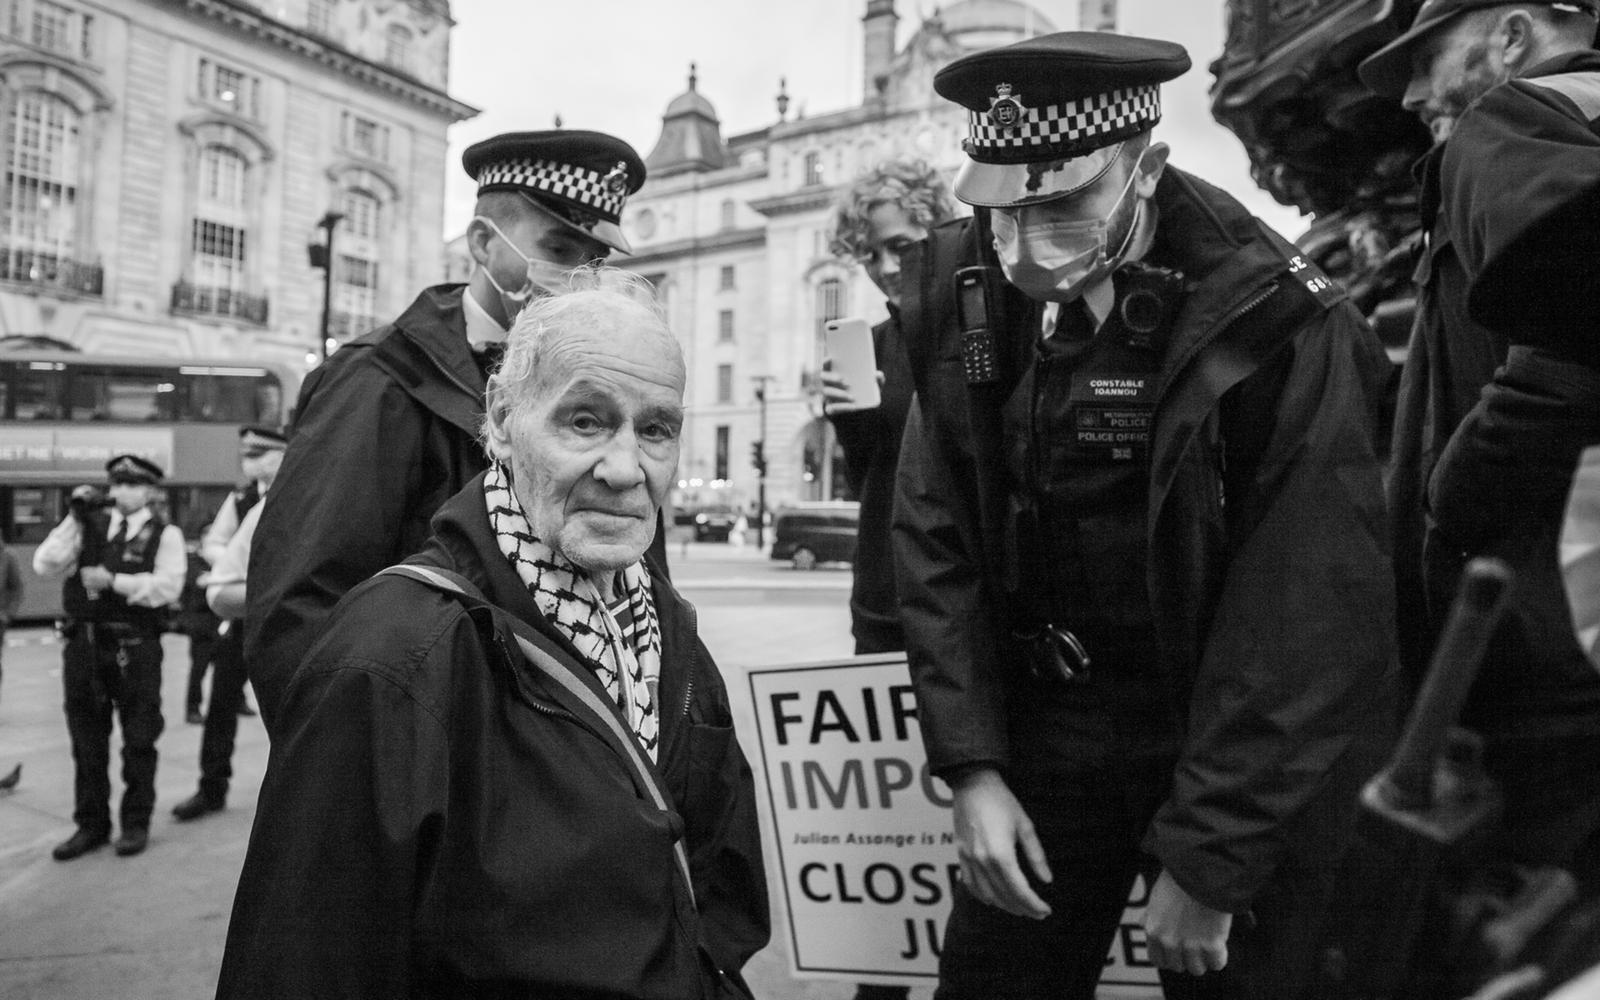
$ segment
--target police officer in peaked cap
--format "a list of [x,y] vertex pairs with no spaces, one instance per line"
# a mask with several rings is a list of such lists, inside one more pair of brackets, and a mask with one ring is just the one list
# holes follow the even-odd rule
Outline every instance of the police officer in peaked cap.
[[274,714],[285,685],[339,597],[367,576],[414,553],[428,536],[428,521],[437,508],[487,467],[478,437],[484,412],[484,388],[512,321],[530,300],[562,282],[565,271],[630,249],[619,224],[626,201],[645,181],[645,166],[635,150],[616,137],[592,131],[556,130],[501,134],[467,148],[462,165],[478,186],[477,202],[465,238],[476,267],[468,283],[428,287],[395,321],[343,346],[305,379],[281,471],[262,513],[251,550],[245,656],[269,735],[278,729]]
[[135,856],[146,849],[155,797],[156,741],[164,727],[161,705],[162,634],[167,607],[179,599],[187,567],[182,532],[149,505],[165,474],[158,464],[140,455],[120,454],[105,463],[110,506],[102,508],[75,493],[69,514],[49,533],[34,552],[33,569],[42,579],[62,578],[64,700],[74,765],[74,833],[52,850],[56,861],[70,861],[109,842],[111,829],[109,769],[113,714],[121,730],[124,789],[118,813],[117,856]]
[[1162,116],[1160,86],[1189,69],[1189,56],[1175,43],[1069,31],[962,57],[936,74],[936,91],[968,109],[967,156],[953,187],[976,215],[936,228],[905,264],[901,311],[919,395],[907,425],[896,497],[896,572],[912,673],[931,767],[951,785],[962,879],[943,941],[937,998],[1091,998],[1137,875],[1150,887],[1144,929],[1167,996],[1296,998],[1315,963],[1306,944],[1329,902],[1327,883],[1362,781],[1379,765],[1392,715],[1392,583],[1381,538],[1383,510],[1373,408],[1387,369],[1381,346],[1341,290],[1225,192],[1168,164],[1169,149],[1150,134]]

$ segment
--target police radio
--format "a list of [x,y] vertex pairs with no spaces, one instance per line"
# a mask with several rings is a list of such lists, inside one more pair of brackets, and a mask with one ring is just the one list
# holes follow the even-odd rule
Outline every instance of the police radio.
[[1003,380],[998,338],[991,321],[990,290],[996,269],[985,266],[969,266],[958,270],[955,275],[956,293],[962,362],[966,382],[969,386],[992,385]]

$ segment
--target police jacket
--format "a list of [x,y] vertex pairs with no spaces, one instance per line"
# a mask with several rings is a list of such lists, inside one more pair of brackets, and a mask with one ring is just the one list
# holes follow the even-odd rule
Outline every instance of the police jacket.
[[[1153,823],[1145,845],[1190,894],[1215,909],[1241,913],[1291,852],[1324,864],[1392,725],[1393,598],[1379,470],[1372,439],[1387,361],[1374,335],[1341,293],[1223,191],[1169,167],[1155,193],[1160,262],[1183,272],[1189,285],[1166,346],[1155,388],[1149,463],[1147,584],[1168,696],[1187,725],[1169,796]],[[1006,635],[1004,601],[986,576],[976,493],[969,390],[964,384],[949,269],[928,273],[943,241],[958,240],[957,264],[977,258],[971,224],[964,222],[937,229],[907,272],[937,284],[925,315],[944,318],[914,328],[927,350],[901,456],[894,529],[903,621],[930,763],[944,776],[977,766],[1007,767],[1012,758],[1006,711],[1023,669]],[[1036,311],[1008,335],[1036,337]]]
[[249,566],[246,660],[270,732],[282,689],[339,598],[371,574],[418,551],[428,536],[429,520],[442,504],[486,468],[487,461],[477,437],[484,412],[485,379],[467,346],[461,284],[427,288],[395,322],[344,345],[308,375],[300,391],[291,438],[278,475],[265,500]]
[[896,467],[907,414],[914,390],[896,310],[891,306],[891,318],[872,328],[877,366],[885,375],[879,407],[869,410],[837,412],[830,417],[844,454],[847,480],[860,505],[857,547],[854,557],[851,613],[857,653],[891,652],[905,648],[899,620],[890,532]]
[[1600,369],[1600,339],[1595,336],[1594,262],[1600,258],[1600,53],[1588,49],[1555,58],[1486,93],[1461,116],[1446,146],[1442,168],[1443,210],[1457,241],[1469,279],[1468,307],[1475,320],[1504,333],[1511,345],[1539,348],[1565,360]]
[[1439,622],[1429,613],[1422,570],[1426,485],[1448,441],[1506,356],[1506,337],[1472,320],[1467,311],[1467,278],[1453,238],[1439,208],[1439,173],[1445,148],[1438,145],[1417,164],[1421,187],[1419,211],[1426,238],[1420,246],[1413,278],[1416,288],[1416,307],[1397,398],[1386,487],[1394,551],[1400,657],[1410,679],[1419,682],[1427,668]]
[[[217,993],[223,1000],[320,996],[404,998],[720,998],[748,996],[738,970],[769,938],[769,914],[751,771],[737,743],[724,682],[696,633],[695,611],[657,573],[653,593],[662,631],[661,738],[656,763],[639,754],[667,801],[661,809],[642,791],[624,749],[584,702],[521,654],[517,628],[600,702],[605,690],[565,636],[543,617],[491,534],[479,477],[437,515],[434,537],[412,563],[455,571],[483,592],[489,604],[466,602],[408,578],[383,574],[349,593],[326,623],[326,632],[283,693],[284,727],[275,740],[237,893]],[[682,845],[691,877],[684,877],[674,847]]]

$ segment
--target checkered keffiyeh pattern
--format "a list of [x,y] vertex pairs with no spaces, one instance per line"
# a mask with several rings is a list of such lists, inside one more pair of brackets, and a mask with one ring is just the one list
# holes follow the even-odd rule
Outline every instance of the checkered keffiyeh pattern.
[[1006,128],[994,123],[988,111],[969,111],[969,155],[981,162],[993,156],[1024,150],[1036,157],[1039,152],[1055,151],[1067,156],[1078,155],[1109,144],[1119,134],[1124,136],[1147,130],[1160,120],[1159,87],[1149,86],[1116,90],[1057,105],[1041,107],[1022,107],[1020,119],[1013,127]]
[[478,173],[477,181],[480,188],[492,185],[512,185],[543,193],[582,205],[613,223],[618,222],[626,200],[626,187],[620,195],[613,192],[607,182],[608,174],[572,164],[546,160],[522,158],[495,162],[484,166]]
[[661,635],[651,592],[649,572],[641,561],[621,571],[621,585],[629,607],[628,624],[620,626],[586,573],[536,538],[510,485],[510,475],[498,461],[486,474],[484,490],[490,522],[500,549],[530,592],[541,612],[561,629],[585,657],[645,751],[655,760],[659,743],[659,715],[656,703],[661,667]]

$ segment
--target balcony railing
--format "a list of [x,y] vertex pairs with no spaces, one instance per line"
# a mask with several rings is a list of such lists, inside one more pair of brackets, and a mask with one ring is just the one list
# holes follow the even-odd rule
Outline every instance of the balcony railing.
[[0,280],[58,289],[84,295],[99,296],[103,295],[103,269],[100,265],[84,263],[54,254],[21,249],[0,248]]
[[381,325],[381,321],[377,317],[367,314],[335,311],[329,315],[328,328],[328,335],[342,342],[362,336]]
[[261,325],[267,324],[269,312],[268,297],[248,294],[232,288],[196,285],[180,280],[172,287],[172,312],[229,317]]

